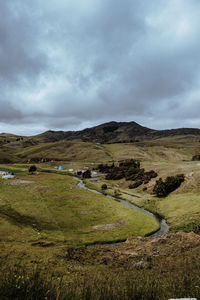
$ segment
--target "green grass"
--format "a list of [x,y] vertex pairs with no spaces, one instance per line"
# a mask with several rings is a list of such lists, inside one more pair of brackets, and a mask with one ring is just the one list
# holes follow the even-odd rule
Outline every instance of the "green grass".
[[[97,183],[92,178],[87,184],[92,188],[96,188],[100,191],[102,183],[106,183],[108,187],[107,193],[114,195],[114,190],[120,190],[120,197],[137,205],[143,207],[164,217],[170,226],[170,230],[183,230],[188,231],[193,230],[200,233],[200,168],[197,164],[197,162],[189,161],[142,161],[141,166],[148,171],[153,169],[158,173],[158,177],[151,180],[148,184],[144,184],[135,189],[129,189],[128,187],[131,182],[124,179],[114,181],[112,180],[106,180],[103,178],[97,178]],[[185,180],[177,190],[173,192],[165,198],[157,198],[153,193],[153,188],[156,180],[160,177],[165,178],[168,176],[176,175],[181,173],[185,174]],[[143,187],[147,187],[147,191],[143,191]]]
[[[22,185],[16,186],[10,185],[10,181],[0,181],[0,216],[1,228],[0,239],[6,241],[22,241],[29,242],[41,240],[47,240],[77,244],[111,241],[125,239],[129,236],[144,235],[155,230],[159,226],[154,219],[143,214],[124,207],[123,205],[108,198],[85,190],[77,187],[77,182],[71,176],[43,173],[33,175],[22,173],[17,175],[16,179],[32,181],[30,185]],[[122,224],[111,230],[99,231],[93,229],[92,226],[99,225],[112,224],[118,222],[122,222]],[[37,228],[40,233],[38,235]]]

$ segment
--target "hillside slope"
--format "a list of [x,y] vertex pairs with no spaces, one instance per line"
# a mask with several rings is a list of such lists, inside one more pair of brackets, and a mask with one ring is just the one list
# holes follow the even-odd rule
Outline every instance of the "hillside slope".
[[36,136],[31,138],[40,142],[53,142],[58,141],[64,139],[68,140],[75,139],[80,139],[83,141],[105,144],[109,143],[110,144],[114,143],[135,142],[149,140],[154,140],[171,137],[183,136],[183,137],[187,136],[187,138],[198,141],[200,140],[200,129],[190,128],[185,128],[166,130],[156,130],[147,128],[140,125],[135,122],[115,122],[113,121],[96,126],[91,128],[87,128],[83,130],[79,131],[48,131]]

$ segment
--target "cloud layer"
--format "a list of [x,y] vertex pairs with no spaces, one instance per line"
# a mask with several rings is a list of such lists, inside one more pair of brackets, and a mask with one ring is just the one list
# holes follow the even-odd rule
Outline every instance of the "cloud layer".
[[22,134],[34,134],[50,129],[59,129],[64,130],[79,129],[112,120],[125,121],[135,121],[152,128],[195,127],[200,127],[200,119],[198,113],[200,109],[200,47],[199,30],[200,20],[199,16],[200,2],[193,0],[155,0],[151,1],[91,0],[39,0],[33,1],[7,0],[0,3],[0,131],[9,131]]

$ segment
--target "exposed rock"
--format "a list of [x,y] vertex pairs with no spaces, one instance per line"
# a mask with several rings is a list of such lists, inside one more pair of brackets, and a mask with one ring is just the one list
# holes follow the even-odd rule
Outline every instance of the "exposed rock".
[[81,211],[80,214],[83,215],[88,215],[92,213],[91,211]]
[[109,230],[111,230],[121,225],[125,224],[125,221],[124,220],[120,220],[120,221],[115,222],[117,223],[108,224],[100,225],[92,226],[92,229],[100,231]]
[[146,267],[147,267],[148,263],[143,261],[138,261],[140,262],[135,263],[135,267],[138,269],[142,269]]
[[10,182],[10,185],[17,186],[24,186],[29,185],[33,183],[33,181],[23,180],[14,180]]

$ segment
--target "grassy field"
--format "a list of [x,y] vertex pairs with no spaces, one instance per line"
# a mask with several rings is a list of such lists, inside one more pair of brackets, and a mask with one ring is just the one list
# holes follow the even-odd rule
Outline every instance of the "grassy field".
[[[189,231],[193,230],[196,232],[200,232],[200,167],[197,162],[187,161],[143,161],[141,164],[144,169],[148,171],[153,169],[158,173],[158,177],[151,180],[148,184],[144,184],[135,189],[129,189],[128,187],[131,181],[125,181],[125,179],[117,180],[106,180],[102,177],[88,180],[87,185],[92,188],[96,188],[100,191],[102,183],[106,183],[108,187],[107,193],[114,195],[116,190],[119,192],[121,198],[125,199],[141,207],[143,207],[159,214],[165,218],[170,226],[170,230],[182,230]],[[178,189],[164,198],[157,198],[153,193],[153,188],[157,179],[160,177],[165,178],[168,176],[176,175],[182,173],[185,175],[185,180]],[[145,191],[142,190],[146,187]]]
[[[129,236],[144,235],[158,228],[158,224],[154,219],[125,207],[119,203],[108,198],[85,190],[78,187],[76,181],[71,176],[45,173],[30,174],[24,173],[17,173],[14,180],[4,181],[0,180],[0,221],[1,228],[0,239],[3,241],[20,241],[25,242],[44,241],[48,240],[58,242],[62,242],[76,244],[111,241],[125,239]],[[113,224],[113,230],[93,229],[97,225],[106,225]]]
[[[157,198],[152,192],[157,177],[133,190],[128,188],[129,182],[123,179],[115,181],[105,180],[103,176],[87,179],[87,185],[100,190],[103,183],[108,185],[107,193],[113,194],[118,193],[120,197],[164,216],[173,232],[179,230],[200,232],[200,167],[197,162],[191,161],[192,156],[199,153],[199,144],[195,141],[187,144],[184,140],[175,141],[169,140],[129,144],[99,145],[80,142],[80,141],[25,145],[26,141],[17,142],[13,136],[13,141],[1,147],[0,152],[1,158],[8,158],[17,164],[0,164],[0,170],[9,170],[15,174],[15,178],[7,181],[0,179],[0,299],[60,299],[141,299],[162,300],[175,297],[200,297],[200,266],[199,262],[200,240],[198,235],[179,233],[172,233],[160,238],[141,237],[158,228],[157,222],[151,218],[127,208],[115,201],[80,188],[72,176],[68,176],[70,169],[92,169],[100,162],[108,162],[131,158],[141,159],[141,167],[148,171],[154,169],[162,179],[180,173],[185,174],[185,180],[178,189],[164,198]],[[34,158],[46,158],[53,160],[45,163],[35,163],[39,171],[34,174],[29,174],[27,160]],[[132,236],[136,236],[125,243],[114,245],[98,245],[86,246],[86,244],[122,240]],[[62,163],[64,170],[61,174],[41,172],[45,171],[58,172],[55,168]]]

